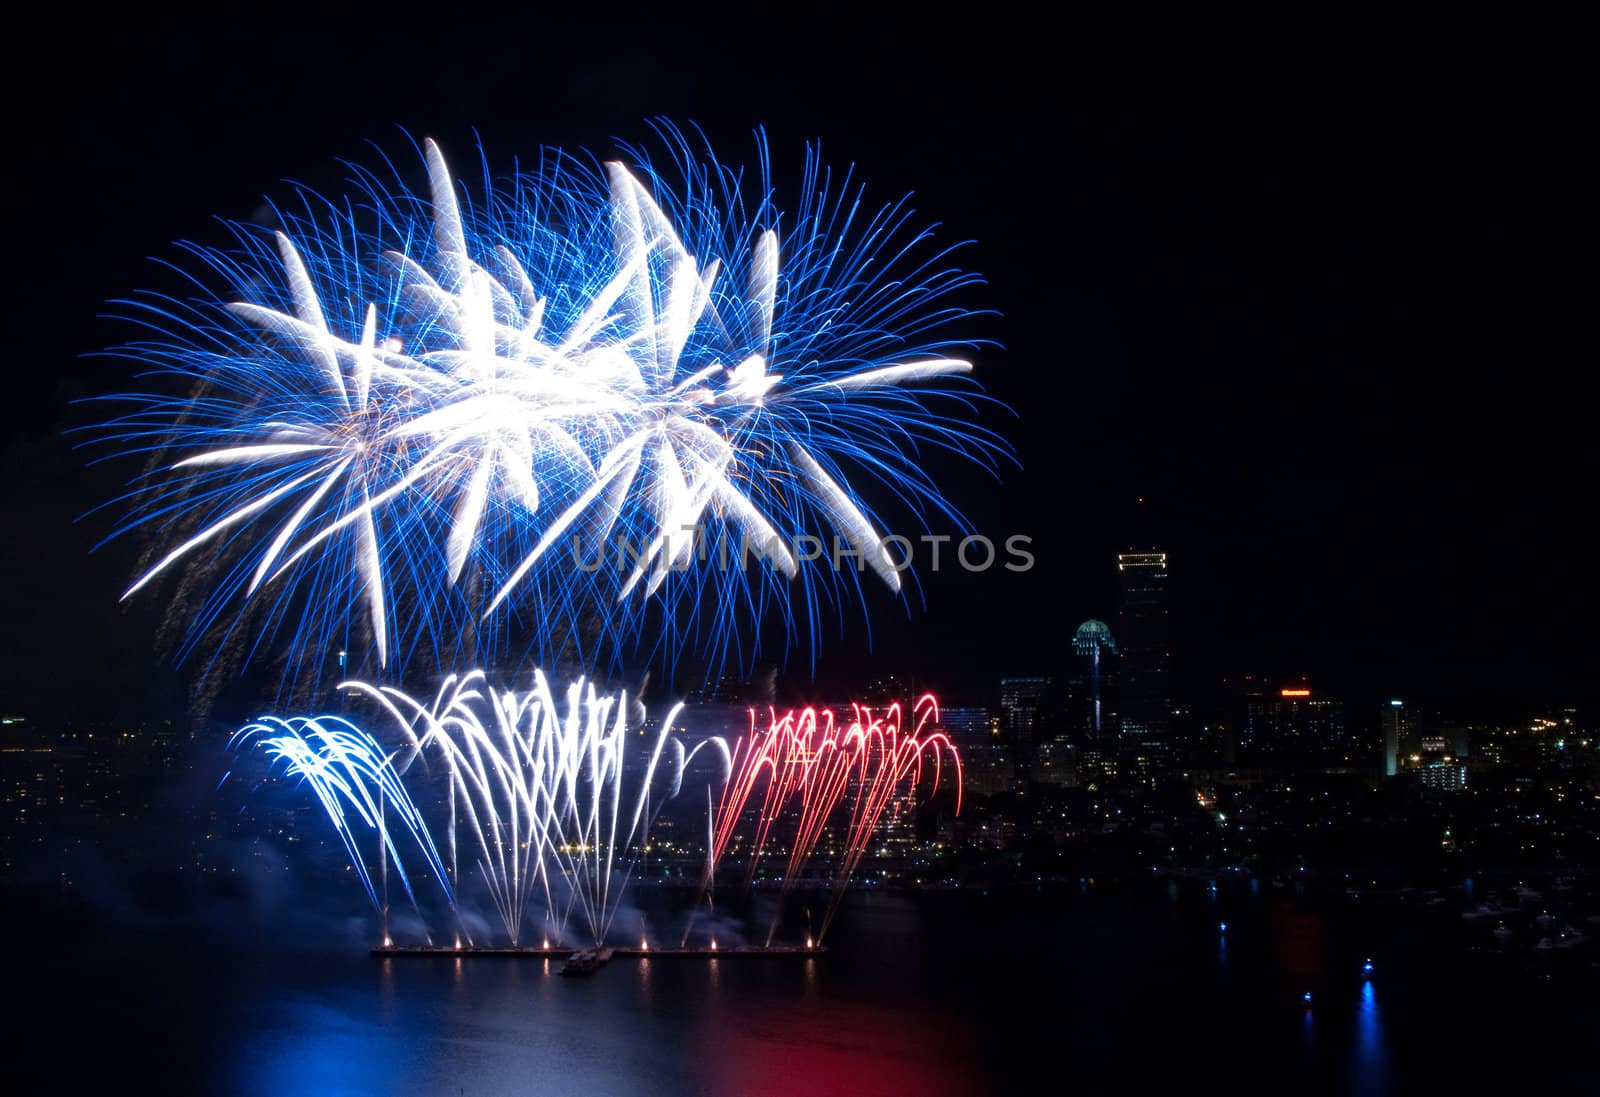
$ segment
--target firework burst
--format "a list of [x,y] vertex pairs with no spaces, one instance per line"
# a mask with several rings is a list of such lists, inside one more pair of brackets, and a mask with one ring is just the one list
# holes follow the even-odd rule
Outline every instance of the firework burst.
[[[960,294],[976,283],[900,202],[872,212],[851,174],[835,177],[809,152],[793,211],[781,214],[762,142],[756,172],[721,164],[695,137],[661,125],[662,160],[636,148],[604,165],[547,149],[532,168],[473,189],[459,185],[431,140],[420,148],[427,188],[413,192],[398,169],[352,169],[351,195],[337,201],[299,190],[270,230],[235,223],[231,248],[187,248],[191,293],[121,302],[146,333],[120,352],[177,381],[176,392],[131,395],[97,440],[153,462],[124,498],[132,512],[115,534],[144,531],[162,546],[125,592],[131,598],[187,570],[200,577],[182,655],[236,640],[282,653],[293,679],[320,680],[323,659],[336,649],[392,678],[421,655],[437,667],[532,657],[588,667],[697,650],[715,667],[754,657],[763,619],[780,619],[788,638],[815,645],[821,608],[858,596],[866,572],[902,596],[902,564],[885,544],[881,507],[893,504],[925,527],[936,518],[965,525],[928,472],[930,454],[945,450],[992,466],[1006,449],[977,425]],[[796,552],[801,536],[837,538],[860,571]]]

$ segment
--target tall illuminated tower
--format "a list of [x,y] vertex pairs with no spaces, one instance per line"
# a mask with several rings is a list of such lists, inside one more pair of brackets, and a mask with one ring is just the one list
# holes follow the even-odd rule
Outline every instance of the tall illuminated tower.
[[1382,723],[1384,738],[1385,776],[1395,776],[1399,767],[1399,761],[1403,747],[1412,737],[1412,716],[1402,699],[1392,699],[1384,707],[1382,713]]
[[1118,554],[1120,599],[1117,617],[1118,657],[1121,725],[1123,737],[1153,744],[1165,743],[1170,724],[1171,699],[1169,677],[1170,652],[1168,626],[1168,554],[1154,550],[1147,552]]
[[1073,650],[1083,661],[1082,683],[1074,683],[1082,689],[1088,712],[1080,730],[1086,730],[1093,741],[1099,741],[1104,723],[1104,709],[1102,690],[1105,673],[1104,660],[1117,653],[1117,646],[1108,627],[1101,620],[1089,619],[1079,626],[1073,638]]

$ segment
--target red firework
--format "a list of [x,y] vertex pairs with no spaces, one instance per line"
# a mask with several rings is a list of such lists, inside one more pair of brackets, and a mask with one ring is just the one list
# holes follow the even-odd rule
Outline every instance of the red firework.
[[799,877],[831,821],[841,814],[840,856],[831,881],[836,895],[857,869],[890,803],[921,785],[925,760],[932,760],[932,788],[940,783],[946,752],[954,769],[957,814],[961,804],[961,762],[947,734],[927,728],[938,721],[938,702],[931,693],[915,701],[911,732],[902,729],[902,706],[896,701],[880,714],[855,702],[849,722],[841,726],[830,709],[789,710],[781,716],[770,708],[766,727],[758,730],[756,710],[750,710],[751,731],[736,741],[732,754],[732,771],[715,813],[712,868],[721,861],[743,817],[752,806],[758,806],[749,870],[752,876],[776,822],[792,819],[795,829],[784,874],[784,888]]

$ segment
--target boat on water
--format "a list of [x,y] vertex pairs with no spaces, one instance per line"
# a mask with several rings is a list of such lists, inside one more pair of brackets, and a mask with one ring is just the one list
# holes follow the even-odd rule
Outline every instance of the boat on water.
[[586,948],[572,953],[558,974],[569,977],[590,975],[611,958],[612,949]]

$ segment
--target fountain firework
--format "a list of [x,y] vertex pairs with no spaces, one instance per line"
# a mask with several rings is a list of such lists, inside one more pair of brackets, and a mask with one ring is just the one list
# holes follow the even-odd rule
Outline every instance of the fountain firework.
[[962,781],[959,755],[945,732],[928,729],[938,721],[937,699],[928,693],[915,701],[910,731],[902,728],[902,707],[897,701],[880,712],[857,703],[847,723],[838,722],[832,710],[770,711],[767,727],[758,730],[753,709],[750,730],[733,748],[731,772],[716,813],[711,858],[713,871],[726,853],[739,827],[755,812],[746,876],[751,879],[779,820],[792,820],[783,875],[784,893],[800,878],[831,821],[839,827],[829,900],[817,940],[826,933],[843,891],[856,871],[888,809],[898,796],[912,793],[922,781],[925,761],[931,761],[932,787],[939,785],[945,753],[955,770],[956,812],[960,811]]
[[[492,690],[481,671],[447,679],[429,704],[395,689],[356,682],[340,687],[371,699],[392,719],[401,745],[386,753],[373,737],[342,717],[263,718],[238,731],[234,742],[252,742],[309,784],[334,826],[375,906],[387,914],[387,897],[379,895],[345,809],[348,803],[366,827],[377,832],[382,870],[392,860],[415,907],[416,899],[384,807],[392,803],[405,828],[417,840],[453,908],[460,882],[459,859],[465,844],[513,945],[519,943],[530,897],[543,898],[545,924],[563,932],[575,910],[596,942],[605,938],[659,807],[679,794],[686,771],[702,748],[721,756],[715,781],[725,782],[729,755],[724,741],[713,737],[689,749],[670,731],[678,706],[663,720],[638,773],[625,773],[631,742],[639,737],[630,724],[628,695],[603,695],[581,678],[569,685],[560,701],[539,671],[529,691]],[[447,786],[447,864],[402,780],[413,770],[431,765],[440,768]]]
[[[253,743],[307,782],[328,814],[374,905],[387,914],[387,895],[379,895],[346,809],[378,837],[376,848],[384,876],[392,859],[414,908],[421,912],[389,822],[391,812],[420,849],[453,909],[463,890],[459,861],[464,855],[483,880],[513,948],[519,944],[531,899],[541,902],[545,926],[561,938],[575,913],[596,944],[606,939],[661,807],[681,794],[688,780],[706,787],[705,889],[741,826],[750,825],[747,883],[778,828],[788,840],[782,895],[799,879],[826,834],[835,838],[829,901],[816,941],[821,943],[842,895],[893,803],[920,787],[926,773],[937,788],[948,754],[960,812],[960,757],[937,724],[938,703],[928,694],[913,705],[911,729],[904,729],[898,702],[881,711],[855,704],[847,721],[827,710],[771,711],[763,728],[752,709],[750,731],[731,745],[715,735],[688,747],[674,727],[683,706],[674,706],[648,737],[626,694],[608,695],[579,678],[558,695],[538,671],[528,691],[491,689],[482,671],[447,679],[431,700],[420,700],[392,687],[353,682],[341,687],[375,705],[397,742],[389,751],[344,717],[263,718],[240,730],[235,741]],[[448,793],[442,808],[446,852],[442,856],[405,783],[431,767],[442,774]]]
[[389,823],[390,811],[423,852],[449,896],[449,886],[440,857],[420,812],[412,801],[390,757],[373,737],[340,716],[283,718],[267,716],[244,726],[234,736],[229,746],[251,743],[264,750],[274,763],[282,761],[287,776],[301,778],[325,810],[373,904],[382,911],[386,902],[375,887],[353,822],[378,835],[384,872],[390,859],[396,865],[406,893],[416,907],[416,898]]
[[[564,927],[575,904],[595,941],[604,940],[657,810],[680,793],[685,772],[703,747],[721,755],[723,781],[730,761],[726,743],[714,737],[687,749],[671,728],[682,706],[674,706],[660,724],[640,774],[625,774],[631,734],[628,695],[604,695],[580,678],[569,685],[560,704],[542,672],[535,671],[530,691],[491,690],[482,671],[447,679],[429,706],[392,687],[350,682],[347,688],[376,700],[392,717],[409,746],[400,771],[432,755],[444,769],[449,789],[448,846],[455,875],[463,822],[479,868],[513,944],[518,942],[528,899],[536,888],[543,895],[547,922]],[[558,914],[552,874],[567,881],[567,909]]]

